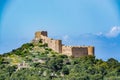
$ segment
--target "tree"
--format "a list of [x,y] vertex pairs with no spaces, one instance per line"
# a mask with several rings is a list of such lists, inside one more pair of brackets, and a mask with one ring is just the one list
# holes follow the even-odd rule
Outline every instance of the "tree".
[[15,66],[8,66],[7,69],[6,69],[9,74],[10,77],[12,73],[16,71],[17,67],[18,66],[13,65]]
[[66,75],[70,74],[69,73],[69,70],[65,65],[62,70],[62,73]]

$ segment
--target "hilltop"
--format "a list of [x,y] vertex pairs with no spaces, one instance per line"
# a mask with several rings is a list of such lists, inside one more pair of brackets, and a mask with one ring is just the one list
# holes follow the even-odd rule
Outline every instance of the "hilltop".
[[108,59],[108,61],[104,61],[100,59],[96,59],[95,56],[84,56],[76,58],[72,56],[67,56],[56,52],[49,48],[47,44],[45,44],[40,41],[36,43],[29,43],[23,44],[20,48],[12,50],[11,52],[0,55],[0,80],[119,80],[120,78],[120,63],[116,60],[112,58]]
[[112,58],[107,60],[106,62],[100,59],[95,59],[95,57],[93,56],[83,56],[78,58],[70,57],[58,53],[47,47],[47,44],[44,44],[39,41],[39,43],[29,43],[23,44],[20,48],[12,50],[11,52],[0,55],[0,80],[52,80],[92,80],[119,80],[120,78],[120,63],[116,60]]

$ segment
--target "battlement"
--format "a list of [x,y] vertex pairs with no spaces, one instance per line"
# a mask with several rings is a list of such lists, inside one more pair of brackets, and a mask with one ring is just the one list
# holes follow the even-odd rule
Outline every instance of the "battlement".
[[47,38],[47,31],[39,31],[35,32],[35,38],[36,38],[40,39],[42,35],[43,36],[46,36]]
[[35,33],[35,37],[34,42],[36,42],[41,39],[43,43],[47,43],[49,48],[50,48],[59,53],[64,54],[70,56],[78,57],[81,56],[90,55],[94,56],[94,46],[66,46],[62,44],[62,40],[56,40],[48,37],[47,31],[38,31]]

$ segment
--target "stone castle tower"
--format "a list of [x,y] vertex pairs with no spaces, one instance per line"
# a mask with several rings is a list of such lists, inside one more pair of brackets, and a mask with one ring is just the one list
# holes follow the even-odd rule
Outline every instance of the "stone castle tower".
[[64,54],[68,56],[72,56],[77,57],[81,56],[90,55],[94,56],[94,46],[66,46],[62,44],[62,40],[55,40],[51,38],[48,37],[47,31],[39,31],[35,33],[35,39],[33,40],[37,41],[41,39],[43,43],[47,43],[49,48],[50,48],[55,51],[59,53]]

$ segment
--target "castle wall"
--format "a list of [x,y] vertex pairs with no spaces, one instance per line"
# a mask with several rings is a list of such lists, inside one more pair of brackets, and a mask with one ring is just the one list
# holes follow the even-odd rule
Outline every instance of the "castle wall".
[[47,32],[48,31],[41,31],[41,35],[48,37]]
[[73,47],[72,50],[72,56],[76,57],[83,56],[87,56],[88,54],[88,48],[86,47]]
[[55,50],[60,53],[62,53],[62,41],[60,40],[55,40]]
[[92,46],[88,46],[88,55],[90,55],[94,56],[94,47]]
[[62,46],[62,54],[64,54],[68,56],[71,56],[72,54],[72,47],[68,46]]
[[41,33],[40,32],[36,32],[35,35],[35,40],[36,38],[40,39]]
[[62,45],[62,40],[55,40],[48,37],[47,36],[47,31],[43,31],[39,32],[36,32],[35,35],[35,39],[33,40],[38,41],[39,41],[41,38],[43,43],[47,43],[48,45],[48,47],[57,52],[60,53],[64,54],[68,56],[72,56],[77,57],[81,56],[90,55],[94,56],[94,47],[92,46],[66,46]]
[[86,47],[79,47],[75,46],[77,47],[73,46],[62,46],[62,54],[69,55],[67,56],[72,56],[76,57],[88,55],[88,48]]
[[48,36],[41,35],[40,38],[40,40],[41,38],[43,43],[47,43],[49,48],[50,48],[59,53],[62,53],[62,41],[60,40],[56,40],[46,37]]
[[39,31],[35,33],[35,38],[40,39],[42,34],[43,37],[44,36],[48,37],[47,36],[47,31]]

